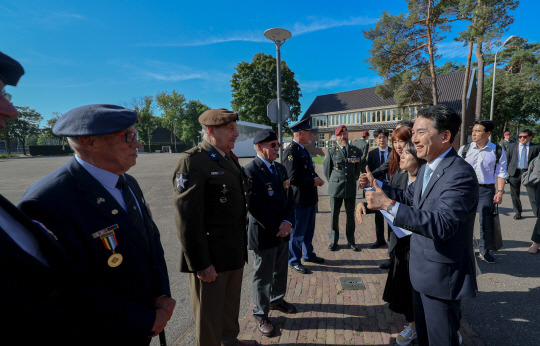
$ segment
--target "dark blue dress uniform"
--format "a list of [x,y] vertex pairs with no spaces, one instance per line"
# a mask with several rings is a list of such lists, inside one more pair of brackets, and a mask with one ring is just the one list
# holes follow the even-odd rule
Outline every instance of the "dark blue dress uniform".
[[[146,205],[141,189],[134,178],[125,174],[127,182],[136,198],[146,226],[146,235],[134,231],[135,226],[124,209],[116,201],[112,195],[73,158],[65,165],[34,184],[25,194],[20,203],[20,208],[54,232],[69,251],[78,270],[89,274],[92,280],[87,287],[87,304],[95,307],[97,314],[95,320],[91,321],[97,333],[88,337],[97,345],[148,345],[151,339],[149,338],[156,316],[154,304],[155,299],[161,296],[170,296],[170,291],[167,270],[158,230]],[[115,252],[123,256],[123,262],[117,267],[111,267],[108,262],[112,252],[104,246],[102,239],[95,234],[112,226],[117,226],[114,230],[117,245]]]
[[301,258],[308,259],[317,257],[313,249],[312,240],[314,235],[315,223],[315,217],[318,199],[317,187],[314,184],[314,180],[317,176],[310,153],[294,140],[283,152],[283,163],[287,169],[290,180],[291,190],[295,207],[295,227],[291,235],[291,239],[289,243],[289,264],[292,266],[301,264]]

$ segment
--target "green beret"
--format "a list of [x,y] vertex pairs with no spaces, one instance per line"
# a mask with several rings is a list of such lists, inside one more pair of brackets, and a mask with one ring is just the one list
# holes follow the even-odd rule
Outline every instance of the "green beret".
[[211,109],[206,111],[199,116],[199,123],[205,126],[221,126],[229,123],[230,122],[238,120],[238,115],[236,112],[232,111],[222,108],[218,109]]

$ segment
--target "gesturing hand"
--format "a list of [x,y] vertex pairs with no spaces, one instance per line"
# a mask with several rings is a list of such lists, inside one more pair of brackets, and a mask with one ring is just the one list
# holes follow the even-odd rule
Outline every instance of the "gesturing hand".
[[366,208],[364,204],[364,203],[360,202],[362,203],[358,203],[357,207],[355,212],[356,218],[359,224],[361,224],[363,221],[363,216],[361,215],[366,215]]
[[391,199],[388,198],[383,191],[376,181],[373,181],[373,186],[376,190],[366,191],[365,196],[368,204],[368,208],[372,210],[386,210],[389,204],[391,204]]
[[366,173],[364,173],[360,176],[359,181],[359,185],[358,189],[369,187],[372,187],[373,185],[373,181],[375,180],[368,166],[366,166]]

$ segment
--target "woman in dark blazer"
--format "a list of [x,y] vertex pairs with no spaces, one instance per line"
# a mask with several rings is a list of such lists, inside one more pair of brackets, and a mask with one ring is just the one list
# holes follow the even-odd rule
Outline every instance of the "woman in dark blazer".
[[[413,310],[412,293],[412,287],[409,275],[409,264],[410,236],[406,236],[400,239],[391,231],[389,243],[390,264],[389,271],[383,295],[383,299],[389,303],[389,307],[392,311],[404,314],[405,318],[409,324],[396,338],[397,345],[407,345],[416,338]],[[409,139],[403,146],[398,160],[399,164],[399,171],[391,176],[389,182],[390,186],[401,189],[405,189],[416,180],[416,175],[421,165],[426,162],[416,156],[416,148]],[[359,223],[362,223],[362,214],[369,212],[364,203],[360,203],[357,207],[356,214]],[[392,159],[396,160],[393,156]]]

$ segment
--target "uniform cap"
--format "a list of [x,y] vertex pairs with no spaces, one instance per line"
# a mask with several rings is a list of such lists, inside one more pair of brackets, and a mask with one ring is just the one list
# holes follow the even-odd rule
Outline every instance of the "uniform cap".
[[511,132],[508,131],[504,132],[504,135],[510,135],[510,133]]
[[258,131],[255,135],[253,140],[253,144],[257,144],[261,143],[274,141],[278,139],[277,136],[276,132],[271,129],[265,129]]
[[298,132],[302,130],[310,131],[311,129],[310,118],[307,118],[300,121],[295,124],[290,126],[291,131],[294,132]]
[[369,131],[365,130],[367,131],[363,131],[363,135],[365,136],[369,136]]
[[109,134],[121,131],[135,124],[138,120],[137,113],[133,110],[125,108],[120,106],[107,104],[94,104],[92,105],[87,105],[75,108],[62,115],[58,120],[53,129],[53,133],[60,136],[70,137],[93,136]]
[[347,129],[345,125],[340,125],[336,128],[335,133],[336,137],[338,135],[345,129],[346,132]]
[[16,86],[19,80],[24,73],[24,70],[20,63],[5,54],[0,51],[0,79],[5,85],[9,85]]
[[221,126],[233,121],[238,121],[238,113],[233,111],[228,110],[224,108],[219,109],[211,109],[204,112],[200,115],[198,119],[199,123],[205,126]]

